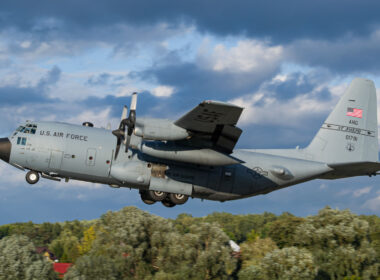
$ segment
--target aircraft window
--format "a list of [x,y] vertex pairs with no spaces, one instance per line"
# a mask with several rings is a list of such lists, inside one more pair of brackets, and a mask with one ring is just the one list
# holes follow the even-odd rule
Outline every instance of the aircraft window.
[[17,140],[17,141],[18,146],[21,142],[21,137],[18,137]]
[[37,129],[37,126],[36,125],[28,124],[27,123],[26,127],[21,127],[21,128],[20,132],[28,134],[35,134]]
[[23,137],[21,143],[21,145],[26,145],[26,139],[27,138]]
[[16,130],[17,131],[21,131],[24,127],[23,126],[19,126]]

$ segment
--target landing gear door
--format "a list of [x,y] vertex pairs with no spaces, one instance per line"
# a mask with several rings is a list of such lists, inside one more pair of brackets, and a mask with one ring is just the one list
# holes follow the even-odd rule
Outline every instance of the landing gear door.
[[49,168],[52,169],[56,170],[60,169],[62,164],[63,152],[61,151],[51,151],[51,154],[49,164]]
[[92,148],[89,148],[87,151],[86,165],[91,166],[95,166],[96,154],[96,149]]

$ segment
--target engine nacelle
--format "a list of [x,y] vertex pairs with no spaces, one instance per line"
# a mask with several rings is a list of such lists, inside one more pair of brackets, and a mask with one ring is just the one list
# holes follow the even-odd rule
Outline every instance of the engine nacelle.
[[143,138],[144,139],[151,140],[172,141],[186,139],[189,135],[188,131],[182,128],[175,125],[172,121],[164,119],[144,118],[140,118],[136,120],[136,126],[134,132],[135,135]]
[[145,154],[158,158],[175,161],[195,164],[215,166],[219,166],[235,164],[240,163],[240,161],[230,156],[212,149],[204,148],[200,149],[194,148],[184,147],[173,145],[169,143],[157,142],[146,142],[141,145],[141,151]]

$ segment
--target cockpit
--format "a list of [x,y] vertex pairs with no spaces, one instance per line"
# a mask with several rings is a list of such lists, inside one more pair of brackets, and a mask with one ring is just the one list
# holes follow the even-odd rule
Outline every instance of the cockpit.
[[12,138],[18,134],[19,133],[31,134],[35,134],[37,130],[37,126],[36,124],[28,123],[24,125],[20,125],[16,130],[12,136]]

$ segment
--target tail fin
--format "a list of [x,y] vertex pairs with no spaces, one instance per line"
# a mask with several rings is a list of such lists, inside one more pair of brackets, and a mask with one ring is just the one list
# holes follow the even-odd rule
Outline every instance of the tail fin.
[[356,162],[363,161],[378,162],[378,135],[376,90],[373,82],[369,80],[360,78],[355,78],[350,85],[315,137],[306,149],[307,153],[313,155],[313,159],[328,163]]

